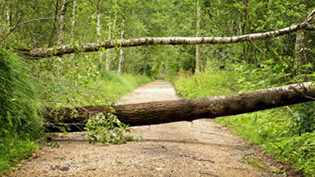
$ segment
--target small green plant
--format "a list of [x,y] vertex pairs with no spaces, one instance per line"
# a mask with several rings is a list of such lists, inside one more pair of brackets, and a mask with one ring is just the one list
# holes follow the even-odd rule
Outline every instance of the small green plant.
[[196,138],[191,137],[187,140],[194,142],[197,142],[199,140]]
[[314,131],[315,129],[315,112],[314,108],[315,104],[314,102],[309,102],[311,103],[303,103],[299,105],[295,106],[294,110],[294,114],[292,118],[292,123],[293,131],[298,131],[296,132],[300,135],[303,133],[309,132],[310,133]]
[[[264,148],[266,152],[270,153],[277,159],[283,162],[290,164],[295,168],[302,171],[304,176],[314,176],[315,172],[315,130],[315,118],[314,102],[309,102],[288,107],[272,109],[253,113],[243,114],[233,116],[217,118],[218,123],[226,125],[234,129],[237,134]],[[239,92],[245,92],[258,89],[262,89],[268,87],[280,86],[286,83],[297,81],[292,79],[287,70],[282,70],[283,66],[278,65],[274,66],[267,63],[260,68],[254,68],[247,65],[240,65],[233,70],[221,71],[216,71],[210,68],[203,72],[198,73],[194,75],[182,73],[179,73],[174,85],[179,93],[186,98],[195,98],[229,94],[228,91]],[[252,159],[242,159],[245,164]],[[273,173],[283,173],[283,171],[276,171]]]
[[117,159],[116,159],[111,163],[116,164],[122,164],[122,162]]
[[101,113],[89,119],[89,120],[86,125],[85,129],[89,131],[89,143],[95,144],[95,143],[99,142],[105,144],[123,144],[127,142],[128,141],[132,141],[135,139],[132,137],[128,137],[124,136],[124,133],[130,132],[130,130],[129,125],[127,125],[123,123],[118,120],[116,115],[112,114],[115,112],[114,111],[111,107],[111,112],[110,112],[105,115]]
[[0,48],[0,175],[11,168],[32,153],[37,147],[36,142],[43,134],[41,124],[43,122],[38,110],[39,106],[36,101],[37,95],[34,91],[34,82],[31,78],[25,66],[25,62],[15,54]]
[[49,142],[51,143],[47,143],[46,147],[59,148],[60,146],[57,142],[53,143]]

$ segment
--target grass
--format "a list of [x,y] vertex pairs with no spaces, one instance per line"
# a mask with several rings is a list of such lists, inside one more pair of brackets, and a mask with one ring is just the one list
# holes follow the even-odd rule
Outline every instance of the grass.
[[[72,66],[75,64],[64,65],[62,72],[57,73],[58,69],[50,67],[58,67],[58,62],[53,59],[47,60],[33,61],[27,64],[22,59],[7,51],[0,49],[0,146],[0,176],[11,170],[24,159],[28,158],[39,147],[38,140],[44,136],[42,125],[43,121],[40,112],[41,108],[46,106],[53,107],[64,107],[98,105],[109,105],[114,103],[118,97],[131,91],[138,86],[144,83],[151,81],[151,79],[142,75],[135,75],[124,74],[120,75],[114,72],[103,70],[99,70],[95,67],[88,66],[94,63],[80,63],[87,67],[79,69]],[[22,66],[27,66],[33,71],[29,71]],[[53,64],[48,62],[56,62]]]
[[24,137],[29,135],[22,134],[18,135],[19,134],[13,134],[10,136],[3,137],[1,138],[0,149],[0,175],[3,173],[8,171],[14,169],[14,165],[18,164],[19,163],[24,159],[30,156],[34,150],[35,150],[39,147],[36,142],[36,140],[32,140]]
[[[290,164],[297,169],[302,170],[305,176],[315,176],[315,131],[311,132],[301,131],[297,123],[293,121],[294,118],[293,113],[287,110],[296,107],[302,107],[302,105],[294,105],[296,106],[277,108],[258,112],[218,118],[217,119],[220,124],[226,125],[235,130],[237,134],[264,148],[269,153],[279,160]],[[248,77],[234,70],[222,71],[216,71],[208,67],[205,72],[196,73],[195,75],[180,72],[174,82],[175,87],[180,94],[186,98],[208,97],[236,93],[239,91],[243,92],[255,89],[250,85],[255,85],[256,83],[247,82],[245,87],[243,82],[238,84],[239,78]],[[307,104],[303,106],[310,107],[315,106],[312,102]]]
[[52,81],[48,79],[42,79],[38,81],[38,89],[40,90],[41,96],[45,105],[51,107],[64,107],[87,106],[110,105],[114,103],[118,97],[123,95],[133,90],[138,86],[151,81],[151,79],[143,75],[136,75],[124,74],[120,75],[114,72],[110,71],[102,70],[96,75],[88,77],[80,78],[72,77],[74,78],[65,78],[59,81],[59,84],[56,84],[56,81]]
[[38,111],[39,106],[35,100],[36,96],[33,90],[33,84],[23,66],[25,63],[17,56],[0,48],[0,123],[0,174],[7,170],[29,155],[33,150],[37,148],[36,143],[37,139],[42,135],[42,132],[40,124],[42,121]]

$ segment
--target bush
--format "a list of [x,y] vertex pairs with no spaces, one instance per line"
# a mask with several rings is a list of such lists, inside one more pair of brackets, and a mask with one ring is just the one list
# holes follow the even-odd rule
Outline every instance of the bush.
[[35,101],[35,94],[33,90],[33,85],[32,80],[29,79],[27,72],[23,66],[25,64],[19,57],[0,48],[0,122],[0,163],[0,173],[23,158],[31,153],[36,147],[35,142],[42,134],[42,120],[38,111],[38,106]]
[[[313,176],[315,172],[315,134],[314,130],[315,122],[314,102],[309,102],[295,105],[284,108],[278,108],[246,114],[217,118],[218,122],[234,129],[239,135],[264,148],[267,152],[271,154],[281,161],[291,164],[296,168],[302,170],[306,176]],[[196,73],[193,75],[188,73],[180,72],[175,82],[175,86],[178,92],[183,96],[187,98],[192,98],[205,97],[229,94],[236,91],[243,92],[260,89],[268,87],[283,85],[283,83],[277,82],[268,74],[269,69],[275,74],[274,68],[268,68],[258,69],[252,68],[248,65],[237,65],[234,70],[219,71],[209,68],[204,72]],[[288,80],[286,73],[281,73],[276,77],[284,80]]]
[[0,50],[0,113],[0,128],[1,130],[0,135],[4,136],[13,132],[18,134],[22,132],[29,134],[36,135],[41,131],[41,126],[42,120],[38,113],[38,106],[35,101],[35,94],[33,90],[33,86],[32,82],[29,78],[26,71],[23,67],[23,63],[20,58],[1,49]]

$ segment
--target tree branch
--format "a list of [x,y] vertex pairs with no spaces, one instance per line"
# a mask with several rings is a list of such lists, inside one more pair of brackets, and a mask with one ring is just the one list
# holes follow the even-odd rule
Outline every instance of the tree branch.
[[45,18],[41,18],[29,20],[18,24],[11,28],[10,29],[6,35],[2,38],[1,42],[3,42],[14,30],[20,26],[31,22],[43,20],[58,19],[58,17],[49,17]]
[[187,45],[210,44],[229,44],[264,39],[275,37],[294,32],[302,29],[311,30],[315,30],[315,27],[311,26],[310,25],[315,16],[315,10],[313,10],[308,16],[306,20],[301,23],[302,24],[295,25],[281,29],[267,32],[259,33],[255,33],[237,36],[227,37],[149,37],[130,39],[123,39],[115,41],[109,40],[99,43],[91,43],[71,45],[66,45],[49,48],[35,49],[20,49],[20,53],[26,55],[24,56],[39,58],[44,58],[54,56],[60,56],[77,52],[92,52],[97,51],[101,49],[106,49],[118,47],[133,47],[147,45]]
[[294,32],[301,29],[314,30],[314,27],[309,27],[309,25],[304,23],[305,24],[296,25],[278,30],[261,33],[255,33],[238,36],[226,37],[150,37],[130,39],[123,39],[115,41],[110,40],[100,43],[91,43],[71,45],[66,45],[55,47],[50,48],[34,49],[30,50],[20,49],[20,53],[29,57],[44,58],[54,56],[60,56],[77,52],[93,52],[97,51],[101,49],[106,49],[118,47],[133,47],[147,45],[186,45],[209,44],[229,44],[248,41],[253,40],[265,39],[275,37]]

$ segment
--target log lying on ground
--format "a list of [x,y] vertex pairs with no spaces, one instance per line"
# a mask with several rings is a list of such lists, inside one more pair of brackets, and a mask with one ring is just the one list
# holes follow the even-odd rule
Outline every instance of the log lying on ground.
[[[252,112],[272,108],[299,103],[311,101],[315,101],[315,84],[308,82],[295,84],[285,86],[231,95],[192,99],[185,99],[170,101],[164,101],[144,103],[119,105],[113,106],[116,111],[115,113],[120,121],[131,126],[146,125],[159,124],[180,121],[191,121],[202,118],[214,118],[218,117]],[[51,122],[55,122],[55,118],[64,123],[83,123],[87,121],[89,117],[93,116],[99,113],[103,113],[105,114],[109,112],[108,108],[105,106],[92,107],[94,106],[89,106],[85,107],[67,108],[62,108],[58,110],[46,109],[50,113],[45,116],[46,119]]]

